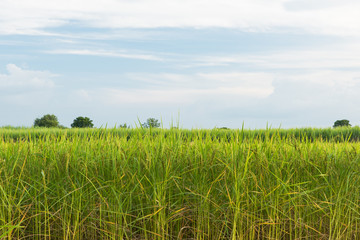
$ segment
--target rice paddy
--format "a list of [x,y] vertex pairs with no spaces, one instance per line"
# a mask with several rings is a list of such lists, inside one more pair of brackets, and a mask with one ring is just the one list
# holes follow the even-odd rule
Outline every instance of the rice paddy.
[[119,129],[0,129],[0,239],[360,239],[360,162],[359,128],[340,128],[336,129],[289,129],[243,130]]

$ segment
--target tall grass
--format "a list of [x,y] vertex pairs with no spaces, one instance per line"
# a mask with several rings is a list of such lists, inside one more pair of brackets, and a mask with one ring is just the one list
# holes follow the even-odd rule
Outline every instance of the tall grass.
[[[175,129],[166,130],[162,129],[115,129],[72,129],[50,128],[37,128],[15,127],[0,127],[0,133],[3,138],[18,140],[31,138],[36,139],[43,137],[46,135],[70,137],[73,135],[82,136],[86,136],[90,134],[109,134],[110,131],[112,135],[129,138],[133,135],[144,134],[149,134],[154,136],[161,134],[166,137]],[[263,141],[266,137],[275,135],[278,137],[306,138],[311,141],[315,141],[321,139],[325,141],[333,141],[340,142],[349,141],[353,142],[360,141],[360,129],[359,125],[354,127],[322,128],[305,128],[283,129],[258,129],[254,130],[244,129],[241,130],[242,134],[245,138],[252,138],[256,137]],[[205,129],[195,130],[181,129],[182,135],[181,137],[190,141],[196,135],[200,135],[205,139],[209,134],[212,140],[219,139],[225,139],[229,140],[240,130],[220,129],[215,129],[209,130]]]
[[[0,239],[356,239],[360,238],[359,225],[360,209],[359,205],[360,187],[359,162],[360,147],[348,129],[334,130],[315,130],[311,133],[297,133],[298,130],[197,130],[95,129],[60,130],[42,129],[1,129],[0,134]],[[317,132],[327,133],[329,137],[325,137]],[[334,135],[339,130],[343,135]]]

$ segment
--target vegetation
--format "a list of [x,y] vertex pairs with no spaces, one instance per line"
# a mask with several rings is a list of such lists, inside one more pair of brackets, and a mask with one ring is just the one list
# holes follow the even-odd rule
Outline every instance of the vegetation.
[[142,124],[142,127],[145,128],[156,128],[160,127],[160,124],[157,119],[153,118],[148,118],[146,122]]
[[130,127],[130,125],[128,125],[125,123],[123,124],[121,124],[117,127],[122,128],[129,129]]
[[[360,127],[356,126],[351,128],[347,127],[329,128],[309,128],[287,129],[261,129],[253,130],[243,129],[241,130],[244,138],[257,138],[263,140],[274,137],[284,138],[305,139],[310,142],[319,140],[331,142],[360,142]],[[0,129],[4,137],[15,140],[27,140],[28,138],[37,139],[47,137],[48,135],[60,137],[64,135],[68,137],[75,135],[83,136],[92,133],[99,132],[104,133],[109,131],[118,137],[124,137],[129,138],[137,136],[139,132],[145,133],[148,129],[137,129],[125,131],[127,129],[94,129],[80,129],[68,131],[64,131],[58,128],[50,128],[52,129],[17,127],[6,126]],[[201,129],[196,131],[205,138],[210,138],[215,141],[221,139],[229,141],[233,138],[237,130],[223,129],[215,129],[211,130]],[[183,129],[181,130],[173,126],[170,130],[160,129],[158,128],[146,133],[154,137],[165,131],[165,138],[169,135],[167,131],[178,130],[182,132],[182,138],[185,140],[191,139],[194,133],[194,130]]]
[[334,126],[333,124],[334,129],[336,127],[351,127],[351,123],[350,125],[349,120],[343,119],[344,120],[339,120],[335,121]]
[[46,115],[45,115],[41,118],[36,118],[34,122],[34,127],[48,127],[46,128],[55,127],[59,127],[59,123],[57,117],[54,115],[48,114]]
[[71,125],[72,128],[92,128],[94,126],[91,119],[87,117],[80,117],[82,116],[75,118],[72,124]]
[[147,129],[0,129],[0,239],[231,239],[356,239],[360,237],[360,208],[359,204],[360,185],[359,144],[350,140],[360,130],[355,128],[317,129],[289,130],[273,129],[251,131],[247,130],[201,130],[155,129],[151,132]]

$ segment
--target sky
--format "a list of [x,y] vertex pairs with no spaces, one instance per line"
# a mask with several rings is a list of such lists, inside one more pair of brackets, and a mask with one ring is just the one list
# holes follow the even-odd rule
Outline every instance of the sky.
[[275,128],[331,127],[336,120],[348,119],[352,125],[360,125],[360,2],[355,0],[145,0],[0,0],[0,126],[31,126],[35,119],[47,114],[55,114],[62,125],[69,127],[77,116],[89,117],[97,127],[110,127],[126,123],[133,127],[151,117],[160,120],[164,128],[176,125],[182,128],[211,128],[218,127],[241,128],[265,128],[269,126]]

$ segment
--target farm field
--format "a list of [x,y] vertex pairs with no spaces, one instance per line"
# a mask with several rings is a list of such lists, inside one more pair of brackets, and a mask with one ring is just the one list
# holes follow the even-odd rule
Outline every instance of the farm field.
[[289,129],[241,130],[121,129],[0,129],[0,239],[360,239],[360,129],[356,127],[329,129]]

